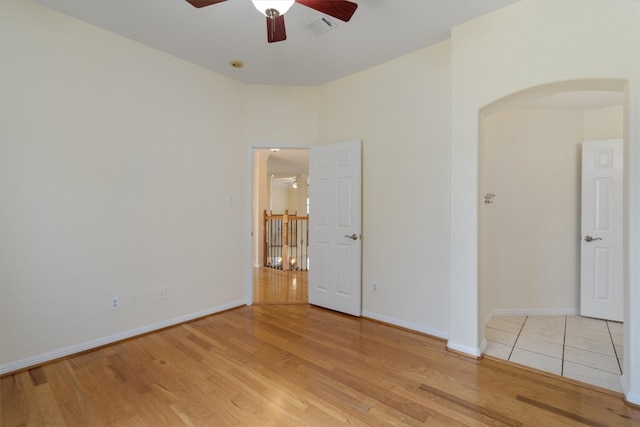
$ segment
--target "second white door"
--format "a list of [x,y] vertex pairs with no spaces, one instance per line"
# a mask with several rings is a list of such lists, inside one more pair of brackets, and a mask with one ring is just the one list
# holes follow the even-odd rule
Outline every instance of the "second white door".
[[580,315],[616,321],[623,321],[623,186],[623,148],[622,139],[614,140],[588,141],[583,143],[582,160],[581,280],[580,305]]

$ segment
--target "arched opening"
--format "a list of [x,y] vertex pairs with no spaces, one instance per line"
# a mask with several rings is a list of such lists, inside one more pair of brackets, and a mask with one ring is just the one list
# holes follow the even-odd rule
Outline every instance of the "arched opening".
[[[579,313],[580,273],[580,166],[582,141],[595,139],[624,138],[624,93],[626,82],[622,80],[599,79],[559,82],[531,88],[500,99],[481,109],[479,119],[478,170],[478,300],[479,332],[482,352],[487,348],[484,325],[494,316],[513,316],[516,324],[529,316],[556,316],[556,320]],[[565,335],[555,336],[550,328],[540,332],[548,337],[520,337],[524,323],[517,326],[506,324],[501,330],[500,345],[488,350],[510,351],[507,359],[526,365],[525,360],[532,360],[530,366],[561,375],[572,376],[572,361],[565,356]],[[612,369],[607,388],[619,391],[619,374]],[[622,365],[622,345],[617,354],[611,342],[610,362]],[[533,342],[547,348],[530,348]],[[586,377],[574,378],[589,382]],[[607,386],[594,380],[595,385]],[[513,326],[511,333],[505,330]],[[563,323],[564,333],[568,331]]]

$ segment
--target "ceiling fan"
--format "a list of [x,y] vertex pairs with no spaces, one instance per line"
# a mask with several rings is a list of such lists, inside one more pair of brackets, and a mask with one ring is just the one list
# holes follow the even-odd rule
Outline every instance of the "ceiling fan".
[[[252,0],[252,2],[257,9],[266,16],[267,30],[267,38],[269,43],[277,42],[286,40],[286,35],[284,19],[284,15],[294,3],[298,3],[348,23],[358,6],[357,4],[347,0]],[[227,0],[185,0],[196,8],[208,6],[226,1]]]

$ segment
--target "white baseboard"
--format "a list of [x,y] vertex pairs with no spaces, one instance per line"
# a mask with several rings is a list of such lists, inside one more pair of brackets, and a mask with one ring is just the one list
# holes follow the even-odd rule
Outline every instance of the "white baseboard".
[[508,316],[552,316],[569,315],[573,316],[579,314],[578,309],[570,308],[565,308],[563,309],[494,309],[486,316],[484,324],[485,326],[493,317]]
[[21,370],[75,354],[96,348],[157,330],[230,309],[246,305],[246,301],[242,300],[232,302],[227,304],[174,318],[153,324],[115,334],[48,352],[34,356],[0,365],[0,375]]
[[367,311],[363,311],[361,316],[396,326],[415,331],[439,338],[448,339],[448,332],[443,331],[426,327],[394,318]]
[[624,375],[623,375],[620,380],[621,390],[625,396],[625,400],[630,403],[636,405],[640,405],[640,393],[635,393],[630,391]]
[[450,340],[447,343],[447,348],[453,350],[457,352],[466,354],[475,357],[479,357],[483,354],[480,348],[474,348],[455,343]]

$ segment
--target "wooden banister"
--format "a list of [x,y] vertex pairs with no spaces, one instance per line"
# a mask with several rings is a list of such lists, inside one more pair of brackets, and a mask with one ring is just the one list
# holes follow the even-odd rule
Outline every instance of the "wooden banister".
[[[291,268],[307,270],[307,249],[308,216],[298,216],[296,211],[292,216],[287,209],[280,215],[264,210],[263,215],[263,265],[287,270]],[[295,248],[295,254],[304,258],[302,265],[299,265],[299,260],[293,256],[292,248]]]

